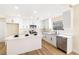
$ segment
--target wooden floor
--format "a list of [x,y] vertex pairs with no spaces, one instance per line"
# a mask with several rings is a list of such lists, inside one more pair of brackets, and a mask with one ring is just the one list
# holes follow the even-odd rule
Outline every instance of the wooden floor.
[[45,41],[43,40],[42,44],[42,48],[37,50],[25,53],[21,54],[22,55],[67,55],[65,53],[54,47]]
[[6,49],[5,42],[0,42],[0,55],[6,55]]

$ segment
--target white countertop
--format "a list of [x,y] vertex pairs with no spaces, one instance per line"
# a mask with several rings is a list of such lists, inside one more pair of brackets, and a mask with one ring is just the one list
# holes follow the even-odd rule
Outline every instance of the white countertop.
[[[19,37],[14,37],[14,35],[10,36],[5,38],[5,40],[14,40],[21,39],[25,39],[31,37],[35,37],[35,35],[31,34],[32,35],[27,36],[23,35],[19,35]],[[39,35],[36,35],[36,37],[37,36]]]
[[[58,36],[67,37],[69,37],[67,38],[72,37],[72,33],[70,32],[58,31],[57,37]],[[54,32],[44,32],[44,34],[53,35],[57,34],[53,31]]]
[[52,35],[55,34],[53,35],[57,34],[53,31],[51,32],[44,32],[42,33]]
[[72,33],[60,33],[56,36],[68,37],[72,37]]
[[70,35],[58,35],[56,36],[66,37],[68,38],[73,36]]

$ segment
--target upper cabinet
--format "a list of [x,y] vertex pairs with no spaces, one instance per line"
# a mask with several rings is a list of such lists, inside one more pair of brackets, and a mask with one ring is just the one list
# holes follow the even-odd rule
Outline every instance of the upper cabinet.
[[70,30],[71,28],[71,11],[69,9],[67,12],[66,10],[63,14],[63,18],[65,20],[63,22],[65,31],[66,30]]
[[64,30],[63,25],[63,20],[59,21],[53,22],[53,30]]
[[52,26],[53,28],[52,24],[52,20],[53,19],[49,18],[42,21],[42,27],[44,31],[51,31],[53,29]]
[[57,16],[53,17],[52,21],[53,20],[52,24],[53,22],[52,27],[53,25],[53,30],[64,30],[64,29],[63,25],[64,27],[63,23],[64,19],[63,21],[63,16],[61,15],[62,16]]
[[47,31],[49,28],[49,21],[50,20],[46,19],[42,21],[42,25],[43,31]]

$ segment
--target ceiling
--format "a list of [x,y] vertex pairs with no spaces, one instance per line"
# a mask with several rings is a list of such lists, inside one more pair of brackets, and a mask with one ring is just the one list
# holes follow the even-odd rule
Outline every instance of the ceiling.
[[50,17],[55,16],[61,15],[63,12],[64,11],[69,9],[69,5],[63,4],[0,4],[0,16],[15,17],[13,16],[17,17],[21,17],[25,19],[29,19],[36,18],[42,19]]

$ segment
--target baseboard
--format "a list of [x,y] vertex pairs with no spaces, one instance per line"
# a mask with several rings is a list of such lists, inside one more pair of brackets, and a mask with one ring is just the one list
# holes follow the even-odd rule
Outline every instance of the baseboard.
[[37,48],[27,52],[26,51],[21,53],[16,54],[18,55],[21,55],[26,53],[34,51],[42,48],[42,47],[38,48]]
[[79,51],[74,49],[73,52],[79,55]]

